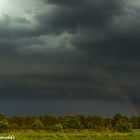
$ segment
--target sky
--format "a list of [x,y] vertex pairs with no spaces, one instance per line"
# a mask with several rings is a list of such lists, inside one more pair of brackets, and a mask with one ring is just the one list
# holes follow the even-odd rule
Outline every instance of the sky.
[[138,115],[140,111],[140,54],[140,1],[138,0],[54,0],[0,0],[0,112],[2,112],[10,115],[17,114],[27,115],[34,114],[51,114],[56,115],[77,114],[92,115],[96,114],[100,115],[111,116],[117,113],[123,113],[127,115]]

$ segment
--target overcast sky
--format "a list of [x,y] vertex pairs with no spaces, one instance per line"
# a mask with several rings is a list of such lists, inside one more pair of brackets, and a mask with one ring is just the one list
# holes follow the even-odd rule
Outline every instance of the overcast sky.
[[34,114],[49,113],[58,115],[65,114],[73,114],[77,113],[86,114],[95,114],[112,115],[115,113],[121,112],[130,115],[139,113],[140,103],[140,31],[140,0],[23,0],[0,0],[0,111],[9,114]]

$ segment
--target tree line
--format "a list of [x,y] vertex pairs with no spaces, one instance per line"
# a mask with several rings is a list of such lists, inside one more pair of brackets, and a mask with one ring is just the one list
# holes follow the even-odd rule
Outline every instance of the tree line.
[[43,129],[53,131],[59,131],[71,129],[71,130],[74,129],[78,130],[85,129],[100,131],[107,130],[123,132],[128,132],[132,130],[133,129],[140,129],[140,116],[136,116],[128,117],[121,114],[117,114],[112,118],[105,118],[101,116],[87,116],[76,114],[78,115],[68,116],[53,116],[49,115],[29,116],[17,116],[17,115],[9,117],[3,114],[0,114],[0,131],[22,129],[33,129],[38,130]]

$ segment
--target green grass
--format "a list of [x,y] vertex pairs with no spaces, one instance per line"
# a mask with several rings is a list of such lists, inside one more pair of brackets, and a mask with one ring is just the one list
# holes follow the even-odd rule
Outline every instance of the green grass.
[[3,136],[12,135],[16,137],[16,140],[140,140],[140,130],[133,130],[132,132],[128,133],[109,132],[104,132],[86,131],[86,130],[79,132],[80,131],[76,132],[55,132],[39,131],[28,130],[24,131],[22,130],[20,131],[15,131],[7,133],[1,133],[0,136]]

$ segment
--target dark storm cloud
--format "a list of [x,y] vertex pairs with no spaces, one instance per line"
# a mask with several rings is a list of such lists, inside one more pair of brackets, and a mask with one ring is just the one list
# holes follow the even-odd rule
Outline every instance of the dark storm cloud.
[[[66,98],[93,99],[100,98],[100,100],[108,100],[121,101],[122,97],[117,96],[117,91],[120,92],[117,88],[116,90],[113,89],[117,87],[112,87],[111,83],[107,83],[105,80],[104,84],[99,78],[95,79],[96,76],[92,77],[87,75],[77,75],[79,74],[73,75],[64,75],[64,74],[60,76],[48,75],[49,76],[39,75],[11,76],[2,76],[0,77],[1,79],[0,83],[1,83],[0,87],[1,95],[1,99],[10,98],[31,98],[36,99],[36,98],[44,100],[52,98]],[[104,94],[103,92],[107,92],[109,94]],[[10,95],[9,93],[10,90]]]
[[[46,24],[50,27],[51,33],[62,33],[65,31],[72,32],[79,32],[82,34],[78,37],[74,35],[74,45],[78,46],[81,49],[88,50],[96,53],[100,52],[102,56],[103,55],[121,58],[122,57],[127,59],[128,58],[132,59],[136,57],[137,60],[139,50],[138,45],[139,47],[139,38],[140,34],[139,27],[139,19],[137,19],[138,11],[129,5],[129,2],[123,1],[117,1],[113,0],[109,1],[100,0],[96,1],[89,0],[80,2],[81,1],[64,1],[66,0],[54,1],[56,0],[50,1],[48,0],[47,3],[57,5],[57,7],[53,8],[48,14],[44,14],[39,17],[39,19],[42,23]],[[135,13],[130,13],[132,9]],[[129,12],[127,8],[131,8]],[[82,41],[81,38],[85,38]],[[128,5],[131,7],[127,7]]]
[[63,0],[57,1],[53,0],[55,1],[46,1],[47,4],[52,4],[56,5],[55,7],[51,9],[48,13],[45,13],[39,16],[38,15],[38,19],[43,23],[41,24],[46,25],[46,23],[51,31],[49,32],[53,32],[60,33],[65,31],[76,32],[79,28],[81,31],[81,28],[88,28],[93,30],[97,28],[101,28],[106,25],[112,20],[113,16],[118,15],[120,14],[123,6],[123,1],[118,0],[120,1],[111,0],[107,1],[101,0],[93,0],[95,1],[90,0],[86,0],[78,1],[79,0],[73,1],[67,1]]
[[[101,99],[118,100],[121,93],[119,87],[125,85],[129,86],[132,84],[130,75],[137,77],[135,70],[129,71],[126,63],[131,62],[128,66],[132,68],[132,64],[140,59],[139,54],[140,51],[139,46],[139,39],[140,33],[139,26],[138,11],[135,7],[131,6],[131,2],[122,0],[46,0],[42,0],[44,3],[38,11],[30,10],[26,9],[27,12],[25,17],[19,17],[5,16],[0,21],[0,51],[1,57],[0,65],[2,66],[0,73],[7,75],[0,80],[1,86],[1,96],[8,96],[8,92],[10,90],[13,98],[22,97],[28,98],[29,97],[40,98],[45,99],[50,97],[55,98],[62,97],[84,98]],[[109,77],[119,82],[118,86],[113,84]],[[135,64],[134,68],[138,68],[140,66]],[[125,60],[122,67],[120,63]],[[25,92],[18,93],[22,90],[25,89]],[[126,79],[123,78],[125,72]],[[34,92],[36,88],[39,92]],[[137,78],[134,80],[139,81],[139,79]],[[118,65],[113,66],[114,63]],[[8,91],[4,90],[9,89]]]
[[45,1],[48,5],[48,3],[51,4],[62,5],[60,6],[65,5],[71,6],[72,4],[73,6],[82,4],[84,1],[85,0],[73,0],[69,1],[65,0],[58,0],[60,1],[54,0],[44,0],[44,3]]

